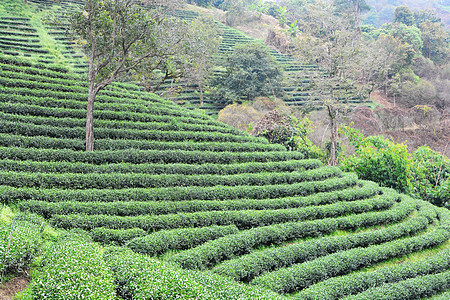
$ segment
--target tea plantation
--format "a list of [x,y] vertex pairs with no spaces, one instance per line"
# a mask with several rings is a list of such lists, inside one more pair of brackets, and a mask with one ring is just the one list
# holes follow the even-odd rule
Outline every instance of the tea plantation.
[[[66,66],[49,62],[38,62],[38,56],[24,57],[26,52],[16,48],[18,55],[0,54],[0,201],[0,275],[6,281],[22,270],[31,269],[29,286],[18,295],[18,299],[392,299],[448,299],[450,288],[450,211],[358,179],[355,174],[342,172],[339,168],[323,166],[319,160],[304,159],[301,153],[287,151],[283,146],[269,144],[264,138],[257,138],[214,120],[200,111],[181,108],[172,102],[142,91],[138,86],[124,83],[112,84],[97,96],[95,116],[96,152],[85,152],[84,142],[87,90],[87,83],[69,62]],[[43,10],[46,1],[37,1]]]

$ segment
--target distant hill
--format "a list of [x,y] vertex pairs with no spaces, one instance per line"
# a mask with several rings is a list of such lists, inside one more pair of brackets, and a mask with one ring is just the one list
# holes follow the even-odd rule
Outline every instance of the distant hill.
[[447,28],[450,28],[450,0],[369,0],[367,1],[373,9],[369,12],[367,16],[366,23],[373,24],[379,26],[387,22],[391,22],[393,18],[394,11],[397,6],[403,5],[407,5],[413,10],[431,9],[437,12],[437,14],[441,17],[444,24],[446,24]]

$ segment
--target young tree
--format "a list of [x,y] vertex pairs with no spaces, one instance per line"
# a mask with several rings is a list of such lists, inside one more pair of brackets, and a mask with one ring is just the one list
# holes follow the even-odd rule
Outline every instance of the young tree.
[[89,83],[86,124],[86,151],[94,151],[94,130],[93,126],[94,112],[94,104],[96,96],[99,92],[118,78],[126,74],[130,71],[144,65],[146,70],[157,69],[164,61],[177,53],[185,40],[185,35],[173,28],[175,24],[166,14],[163,6],[158,6],[159,2],[152,1],[152,8],[145,10],[141,6],[135,5],[133,0],[86,0],[84,7],[79,11],[70,16],[70,32],[76,37],[84,41],[83,49],[89,61],[88,79]]
[[308,78],[310,84],[305,87],[310,93],[312,99],[318,100],[327,111],[331,129],[330,146],[330,154],[329,165],[336,165],[337,134],[339,115],[346,107],[345,101],[349,98],[367,98],[367,85],[356,86],[357,79],[361,76],[360,58],[364,56],[365,46],[357,29],[351,19],[343,17],[334,13],[335,7],[326,2],[318,1],[317,5],[310,6],[308,19],[316,21],[310,23],[308,28],[303,27],[303,33],[295,41],[295,53],[301,62],[318,65],[319,69],[304,70],[304,77]]
[[267,47],[262,44],[256,43],[250,44],[243,44],[235,46],[233,53],[228,56],[224,66],[227,70],[225,74],[215,79],[213,83],[217,86],[214,96],[218,100],[231,102],[236,101],[241,99],[249,101],[261,96],[282,96],[283,91],[281,83],[282,79],[282,74],[275,61],[268,51]]

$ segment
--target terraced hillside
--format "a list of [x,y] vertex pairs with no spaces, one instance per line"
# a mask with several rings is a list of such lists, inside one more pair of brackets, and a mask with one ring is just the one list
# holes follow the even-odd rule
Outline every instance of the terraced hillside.
[[[117,295],[124,299],[266,299],[288,298],[301,299],[380,299],[386,295],[391,299],[415,299],[437,295],[445,298],[450,288],[450,212],[359,179],[334,167],[325,167],[317,160],[305,160],[302,155],[217,122],[202,113],[183,109],[171,102],[141,91],[134,85],[114,84],[98,97],[95,116],[96,152],[84,152],[84,123],[87,86],[77,75],[62,68],[51,68],[10,57],[0,56],[0,203],[15,206],[26,215],[35,212],[56,228],[85,232],[104,247],[114,244],[123,248],[101,248],[97,243],[60,238],[44,249],[40,271],[32,278],[30,289],[34,299],[63,299],[64,292],[71,291],[74,300],[86,295],[93,299],[112,299]],[[19,231],[24,235],[37,236],[41,220]],[[6,237],[0,244],[0,253],[6,249]]]
[[[75,10],[82,5],[82,1],[61,0],[57,2],[53,0],[30,0],[26,13],[17,8],[11,12],[7,4],[23,5],[21,0],[6,0],[5,4],[0,3],[0,53],[21,57],[29,57],[41,63],[52,63],[56,62],[67,66],[75,72],[80,74],[87,73],[87,64],[83,54],[80,50],[65,34],[64,27],[53,27],[42,24],[42,18],[47,15],[62,16],[64,12]],[[273,49],[268,49],[285,74],[287,84],[285,88],[286,95],[285,104],[296,107],[301,107],[310,101],[310,94],[305,85],[309,83],[308,78],[301,78],[301,70],[317,68],[311,65],[300,65],[293,57],[280,53]],[[170,99],[189,109],[199,108],[210,115],[215,115],[228,104],[224,101],[212,100],[207,94],[204,100],[204,105],[200,106],[200,93],[197,86],[180,82],[181,91]],[[228,54],[232,52],[235,45],[255,42],[262,43],[262,41],[253,39],[241,31],[217,22],[216,26],[222,39],[218,53],[214,58],[215,64],[219,66]],[[174,16],[189,22],[199,17],[199,13],[189,10],[178,10],[174,12]],[[174,84],[168,79],[160,88],[158,92],[162,93]],[[358,105],[364,102],[360,99],[348,99],[349,105]],[[213,76],[218,76],[225,71],[217,66],[214,71]]]

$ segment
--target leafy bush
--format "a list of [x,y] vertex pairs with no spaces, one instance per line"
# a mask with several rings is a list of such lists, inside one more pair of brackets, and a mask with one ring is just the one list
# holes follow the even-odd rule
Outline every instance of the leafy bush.
[[222,299],[240,299],[245,300],[256,299],[267,300],[284,298],[272,292],[256,287],[251,287],[237,283],[233,280],[221,277],[217,275],[204,272],[198,272],[183,270],[169,264],[158,261],[147,256],[134,253],[130,250],[123,248],[108,248],[105,254],[105,261],[114,273],[117,284],[117,295],[125,299],[200,299],[207,299],[211,300]]
[[18,220],[13,220],[13,223],[9,224],[0,225],[0,275],[2,276],[6,274],[14,273],[26,269],[30,264],[38,252],[42,243],[42,238],[40,230],[40,226],[26,221]]
[[40,270],[32,279],[30,285],[34,299],[116,299],[114,279],[112,274],[103,261],[100,249],[96,244],[77,239],[73,240],[69,239],[62,239],[62,240],[48,247],[43,253],[43,257]]
[[413,189],[412,193],[438,206],[442,206],[450,208],[450,160],[444,156],[434,151],[426,146],[421,146],[413,153],[412,160]]
[[356,174],[345,174],[341,177],[309,182],[303,182],[294,184],[255,186],[225,186],[203,187],[177,187],[146,189],[139,188],[127,189],[100,189],[78,190],[53,189],[17,188],[6,186],[0,186],[0,203],[11,203],[19,201],[34,200],[53,202],[70,201],[95,202],[134,201],[174,201],[197,200],[225,200],[246,198],[255,199],[262,199],[295,196],[306,196],[314,193],[331,191],[353,186],[357,183],[357,179]]
[[418,216],[403,223],[393,225],[383,229],[363,232],[341,237],[325,237],[289,245],[279,248],[270,248],[231,260],[215,267],[212,271],[219,274],[231,277],[236,280],[243,281],[249,281],[262,274],[310,260],[336,252],[350,249],[356,247],[366,247],[370,245],[386,242],[412,235],[427,228],[428,224],[436,214],[432,208],[428,207],[420,211]]
[[364,292],[369,288],[380,287],[385,292],[384,295],[393,295],[381,286],[387,283],[395,283],[420,276],[442,272],[450,269],[450,250],[447,249],[427,259],[416,262],[402,264],[391,267],[385,267],[372,272],[361,272],[344,276],[329,279],[320,283],[311,286],[311,287],[300,292],[294,299],[310,300],[319,298],[324,299],[336,299],[353,294],[364,293],[356,298],[358,298],[364,295],[370,295]]
[[220,262],[230,259],[238,255],[246,254],[257,247],[263,245],[276,245],[289,240],[323,235],[338,230],[352,229],[379,224],[393,223],[403,219],[415,209],[413,201],[406,199],[389,210],[380,212],[372,212],[336,218],[330,218],[318,220],[302,222],[293,222],[255,228],[240,232],[239,234],[223,237],[213,241],[208,242],[200,246],[182,252],[170,258],[170,260],[184,268],[201,270],[214,266]]
[[92,236],[93,241],[98,242],[103,244],[118,245],[123,245],[130,240],[147,235],[146,231],[142,229],[138,228],[124,229],[112,229],[101,227],[97,227],[90,231],[90,235]]
[[290,197],[270,199],[263,199],[215,200],[205,201],[199,200],[177,201],[125,201],[103,202],[80,202],[74,201],[56,202],[47,202],[32,200],[24,201],[17,204],[21,210],[33,212],[49,218],[53,215],[74,214],[107,214],[121,216],[127,216],[151,214],[160,215],[187,212],[241,210],[265,210],[284,209],[309,206],[329,204],[335,203],[339,201],[353,201],[367,198],[375,195],[381,192],[380,188],[375,183],[369,182],[363,182],[361,187],[352,187],[337,191],[318,193],[304,197]]
[[143,237],[139,237],[131,240],[125,245],[130,248],[135,252],[152,256],[162,254],[170,250],[183,250],[195,247],[207,241],[217,239],[217,238],[231,234],[235,234],[239,231],[237,227],[233,225],[228,226],[214,226],[198,228],[188,228],[169,230],[163,230]]

